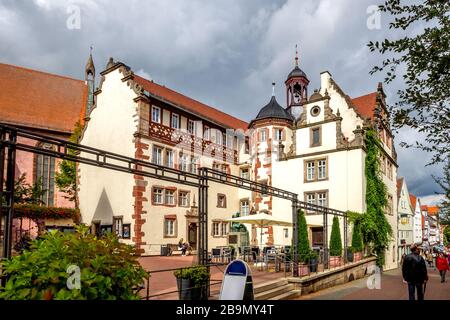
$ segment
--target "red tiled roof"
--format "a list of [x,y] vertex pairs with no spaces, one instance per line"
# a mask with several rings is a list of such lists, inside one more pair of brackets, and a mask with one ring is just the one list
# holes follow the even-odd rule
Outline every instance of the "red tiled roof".
[[188,97],[175,91],[143,78],[139,76],[135,75],[134,80],[138,83],[143,86],[145,90],[170,102],[183,107],[192,112],[197,114],[201,117],[208,118],[217,123],[222,124],[226,127],[237,129],[240,128],[246,130],[249,124],[214,108]]
[[358,113],[362,116],[367,118],[372,119],[374,114],[374,109],[376,105],[376,102],[377,92],[373,92],[359,97],[353,98],[351,100],[356,108]]
[[0,63],[0,121],[12,124],[21,125],[71,133],[76,122],[83,119],[85,112],[87,97],[87,86],[84,81],[15,66]]
[[403,178],[398,178],[397,181],[397,199],[401,198],[400,197],[401,190],[403,182]]
[[414,213],[416,208],[416,203],[417,199],[413,194],[409,194],[410,200],[412,207]]
[[435,206],[428,206],[428,215],[431,216],[435,216],[437,215],[439,211],[439,207]]
[[426,205],[421,205],[421,211],[428,211],[428,206]]

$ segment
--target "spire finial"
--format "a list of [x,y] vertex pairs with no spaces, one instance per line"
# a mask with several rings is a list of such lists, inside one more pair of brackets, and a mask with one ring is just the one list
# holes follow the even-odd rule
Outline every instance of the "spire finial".
[[298,45],[296,44],[295,46],[296,50],[295,61],[295,65],[298,66]]
[[272,82],[272,95],[274,98],[275,94],[275,82]]
[[85,67],[85,80],[88,80],[88,75],[96,76],[95,75],[95,68],[92,56],[93,47],[91,44],[90,49],[90,54],[88,58],[88,60]]

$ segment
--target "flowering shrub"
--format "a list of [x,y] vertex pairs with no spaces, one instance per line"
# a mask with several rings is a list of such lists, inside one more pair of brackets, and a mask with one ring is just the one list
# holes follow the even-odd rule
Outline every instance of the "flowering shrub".
[[21,218],[19,217],[29,218],[33,220],[46,219],[71,219],[75,222],[79,222],[80,218],[80,214],[79,210],[71,208],[49,207],[32,204],[16,204],[14,207],[14,218]]
[[144,280],[148,275],[138,263],[132,246],[120,243],[115,235],[109,234],[99,240],[95,235],[88,233],[88,227],[80,225],[76,227],[77,233],[64,233],[57,231],[48,232],[40,239],[32,241],[29,250],[24,250],[22,254],[0,263],[0,268],[8,279],[5,287],[0,287],[0,299],[11,300],[118,300],[139,299],[139,289]]

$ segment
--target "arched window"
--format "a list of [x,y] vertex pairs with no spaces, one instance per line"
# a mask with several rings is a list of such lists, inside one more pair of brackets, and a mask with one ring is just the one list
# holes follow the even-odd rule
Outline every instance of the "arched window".
[[[42,184],[42,188],[44,192],[41,197],[41,201],[48,206],[54,206],[55,175],[55,158],[49,156],[37,154],[36,159],[35,182],[38,183],[40,182]],[[39,148],[49,149],[53,148],[50,146],[52,145],[44,144],[39,146]]]

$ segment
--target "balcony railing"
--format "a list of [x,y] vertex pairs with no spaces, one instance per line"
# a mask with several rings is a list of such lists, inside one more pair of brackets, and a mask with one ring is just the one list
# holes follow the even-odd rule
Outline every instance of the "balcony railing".
[[217,144],[203,139],[189,133],[160,124],[151,122],[149,132],[150,137],[153,137],[163,141],[163,142],[172,146],[176,146],[190,150],[191,152],[218,159],[225,162],[230,162],[236,164],[238,163],[238,154],[236,150],[228,148],[224,145]]

